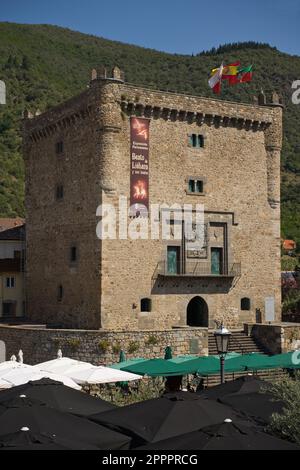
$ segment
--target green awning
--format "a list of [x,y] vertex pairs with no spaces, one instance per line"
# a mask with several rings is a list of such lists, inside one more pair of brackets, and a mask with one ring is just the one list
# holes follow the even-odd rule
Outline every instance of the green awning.
[[[192,374],[198,373],[200,375],[206,376],[220,373],[220,360],[219,356],[202,356],[198,357],[190,356],[179,356],[168,360],[160,358],[150,360],[139,358],[133,359],[112,365],[111,367],[141,375],[146,375],[154,377],[159,376],[174,376]],[[291,368],[300,367],[300,364],[295,364],[293,353],[282,354],[275,356],[268,356],[263,354],[257,353],[246,354],[228,353],[225,362],[225,372],[228,373],[240,372],[250,370],[259,370],[281,368]],[[300,352],[296,358],[300,359]]]
[[220,360],[218,356],[201,356],[196,358],[185,362],[181,365],[185,367],[189,374],[197,373],[201,375],[207,375],[218,374],[220,371]]
[[228,359],[225,364],[225,372],[235,372],[249,370],[257,370],[266,368],[266,369],[270,368],[270,363],[269,356],[263,354],[257,353],[251,353],[249,354],[244,354],[239,356],[235,358]]
[[273,363],[275,367],[288,368],[300,368],[300,351],[292,351],[294,352],[285,353],[276,355],[271,357]]
[[191,361],[180,363],[175,363],[171,360],[159,359],[152,359],[148,360],[122,368],[122,370],[134,373],[141,375],[146,375],[154,377],[159,376],[173,376],[184,375],[197,372],[196,366],[190,367],[186,364]]
[[182,356],[177,356],[170,359],[170,362],[172,362],[176,364],[181,364],[181,363],[189,361],[189,360],[197,358],[197,356],[195,355],[180,355]]
[[133,358],[135,359],[124,360],[126,361],[116,363],[109,366],[110,367],[116,369],[123,370],[123,368],[129,366],[146,361],[146,359],[142,358]]

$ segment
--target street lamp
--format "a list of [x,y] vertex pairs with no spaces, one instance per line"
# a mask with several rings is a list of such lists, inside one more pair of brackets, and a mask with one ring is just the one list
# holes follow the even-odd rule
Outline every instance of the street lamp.
[[231,332],[221,324],[218,328],[214,333],[218,355],[220,356],[220,362],[221,384],[225,383],[225,376],[224,369],[225,361],[225,357],[228,351],[230,336],[231,338]]

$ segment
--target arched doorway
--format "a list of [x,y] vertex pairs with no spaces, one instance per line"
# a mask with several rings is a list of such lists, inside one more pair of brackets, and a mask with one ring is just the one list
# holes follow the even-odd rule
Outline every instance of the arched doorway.
[[191,299],[187,307],[187,325],[197,327],[208,327],[208,308],[207,304],[203,298],[198,296]]

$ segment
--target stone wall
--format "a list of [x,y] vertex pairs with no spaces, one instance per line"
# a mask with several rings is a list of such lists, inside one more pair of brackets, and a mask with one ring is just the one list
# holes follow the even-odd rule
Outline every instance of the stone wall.
[[273,354],[277,354],[284,353],[300,349],[300,324],[282,323],[281,324],[261,325],[262,324],[247,325],[246,324],[244,328],[248,335],[252,335],[261,343]]
[[164,357],[165,346],[171,346],[174,356],[187,354],[208,355],[208,329],[200,328],[177,329],[162,331],[122,331],[116,332],[84,330],[61,330],[0,325],[0,342],[4,341],[6,348],[6,360],[13,354],[17,355],[20,348],[24,354],[24,362],[28,364],[34,364],[56,358],[58,348],[62,349],[63,355],[95,364],[110,364],[118,361],[120,349],[124,351],[127,359],[138,357],[152,358],[157,357]]

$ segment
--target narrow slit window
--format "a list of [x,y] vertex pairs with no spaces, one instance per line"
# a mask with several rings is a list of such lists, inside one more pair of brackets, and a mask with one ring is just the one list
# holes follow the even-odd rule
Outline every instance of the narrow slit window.
[[77,248],[76,246],[72,246],[70,250],[70,256],[71,262],[76,262],[77,260]]

